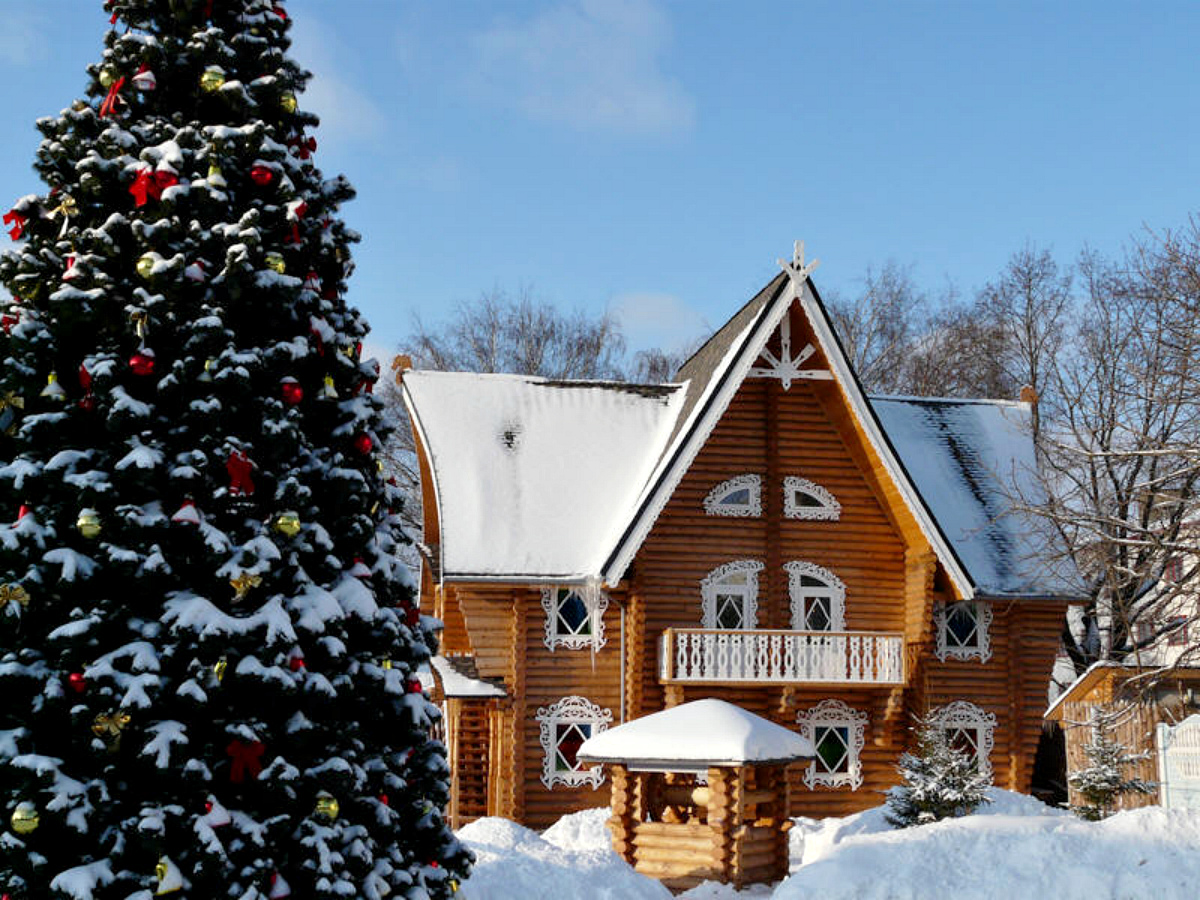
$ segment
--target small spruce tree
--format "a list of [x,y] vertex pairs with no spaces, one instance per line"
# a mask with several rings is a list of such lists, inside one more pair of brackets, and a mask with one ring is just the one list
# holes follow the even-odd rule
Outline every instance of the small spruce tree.
[[1148,758],[1149,752],[1130,753],[1126,747],[1112,735],[1113,715],[1107,712],[1097,712],[1092,722],[1092,739],[1083,747],[1089,765],[1069,775],[1068,782],[1085,802],[1071,806],[1072,811],[1086,820],[1097,821],[1113,814],[1119,797],[1129,794],[1149,795],[1156,791],[1156,784],[1135,778],[1125,778],[1125,771],[1130,765]]
[[925,824],[946,818],[967,815],[983,804],[990,802],[986,795],[990,780],[978,767],[975,759],[950,745],[944,728],[930,716],[917,718],[914,729],[918,736],[916,753],[904,753],[896,766],[904,782],[888,791],[886,821],[897,828]]

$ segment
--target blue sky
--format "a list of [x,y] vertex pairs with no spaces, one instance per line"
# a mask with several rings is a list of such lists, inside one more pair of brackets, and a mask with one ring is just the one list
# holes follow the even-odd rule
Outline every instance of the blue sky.
[[[317,160],[326,174],[345,173],[360,191],[344,217],[364,234],[349,298],[373,323],[375,345],[392,349],[409,330],[414,312],[434,322],[455,305],[491,289],[528,287],[559,306],[622,311],[633,347],[677,343],[722,322],[773,274],[797,237],[822,261],[815,279],[824,291],[852,292],[867,269],[894,258],[935,291],[950,281],[968,295],[996,273],[1012,251],[1031,241],[1070,259],[1085,245],[1112,254],[1141,229],[1179,226],[1200,206],[1200,84],[1194,43],[1200,34],[1200,4],[1076,2],[657,2],[653,0],[550,0],[546,2],[415,2],[290,0],[297,60],[316,74],[302,104],[322,115]],[[4,0],[0,53],[6,81],[0,161],[0,203],[42,188],[29,168],[37,143],[34,118],[55,113],[83,91],[85,63],[98,59],[107,20],[97,0]]]

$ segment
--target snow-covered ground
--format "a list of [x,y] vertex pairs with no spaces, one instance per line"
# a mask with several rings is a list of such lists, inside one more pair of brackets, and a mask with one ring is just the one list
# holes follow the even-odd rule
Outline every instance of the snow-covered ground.
[[[898,831],[884,823],[882,807],[842,819],[799,819],[791,834],[792,874],[774,887],[758,886],[739,893],[727,886],[707,882],[679,896],[688,900],[909,900],[1024,900],[1031,897],[1070,900],[1194,900],[1200,896],[1200,811],[1170,811],[1155,807],[1120,813],[1101,823],[1088,823],[1022,795],[994,788],[993,803],[969,817]],[[475,872],[463,886],[464,900],[669,900],[671,894],[657,882],[634,873],[611,849],[605,825],[607,808],[588,810],[565,817],[540,835],[504,819],[483,819],[460,829],[459,835],[477,855]]]

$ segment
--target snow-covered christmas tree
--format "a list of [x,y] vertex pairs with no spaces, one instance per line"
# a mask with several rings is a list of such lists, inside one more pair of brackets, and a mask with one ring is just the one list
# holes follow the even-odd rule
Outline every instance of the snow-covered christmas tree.
[[112,22],[101,61],[89,69],[88,98],[37,124],[44,137],[35,166],[49,191],[21,198],[3,219],[17,247],[0,261],[0,280],[11,295],[0,306],[0,565],[0,780],[7,827],[0,836],[0,894],[24,898],[318,898],[449,897],[470,859],[441,819],[448,774],[441,745],[428,739],[437,710],[422,693],[417,672],[436,642],[394,551],[403,537],[376,455],[389,430],[371,390],[379,367],[359,358],[366,325],[343,298],[355,234],[338,219],[338,207],[354,193],[344,178],[324,179],[314,163],[316,119],[299,102],[308,75],[287,57],[289,16],[274,0],[107,0]]
[[1156,785],[1141,779],[1127,777],[1127,770],[1131,766],[1150,757],[1148,752],[1133,753],[1112,734],[1115,716],[1112,712],[1096,711],[1091,723],[1092,737],[1084,747],[1087,765],[1071,773],[1068,777],[1069,784],[1078,794],[1083,802],[1072,806],[1072,810],[1082,818],[1093,821],[1105,818],[1115,811],[1119,798],[1127,794],[1149,795],[1155,793]]
[[886,820],[895,827],[907,827],[967,815],[983,804],[990,802],[986,794],[991,779],[980,770],[975,757],[951,745],[945,727],[932,716],[928,715],[917,720],[915,728],[917,739],[916,753],[903,753],[897,765],[903,783],[888,791]]

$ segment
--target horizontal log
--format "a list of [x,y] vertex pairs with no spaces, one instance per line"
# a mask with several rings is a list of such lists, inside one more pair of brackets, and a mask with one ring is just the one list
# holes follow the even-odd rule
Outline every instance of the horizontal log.
[[692,877],[698,879],[697,883],[704,880],[714,880],[720,877],[721,870],[710,862],[702,863],[691,863],[684,861],[673,863],[636,859],[634,867],[635,871],[648,876],[661,879],[665,877]]
[[673,839],[682,840],[704,837],[710,837],[713,833],[712,827],[706,824],[694,823],[681,824],[656,822],[642,822],[637,825],[636,831],[639,842],[643,837],[652,838],[663,836]]
[[650,846],[640,843],[635,843],[635,859],[639,861],[674,866],[679,870],[688,871],[700,867],[713,865],[712,847],[691,847],[682,845],[673,847],[656,845]]

